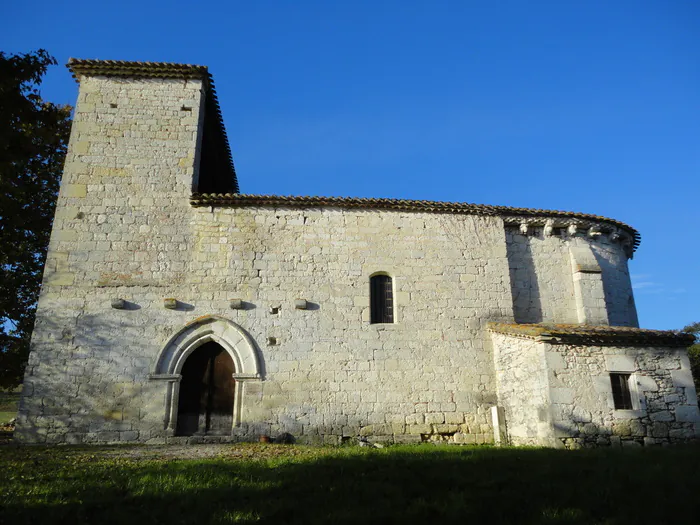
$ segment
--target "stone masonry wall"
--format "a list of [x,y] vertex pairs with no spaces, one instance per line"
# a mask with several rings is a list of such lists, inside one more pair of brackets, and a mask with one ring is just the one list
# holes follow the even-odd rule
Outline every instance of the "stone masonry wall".
[[544,235],[543,227],[530,227],[525,234],[516,227],[507,227],[506,238],[514,308],[515,321],[521,323],[555,322],[560,323],[578,323],[577,312],[570,258],[569,247],[575,243],[586,243],[591,247],[601,268],[605,299],[610,325],[619,326],[638,326],[627,262],[627,256],[619,243],[613,242],[604,234],[589,239],[584,230],[573,235],[563,228],[557,228],[553,235]]
[[161,300],[160,285],[181,283],[193,248],[189,226],[190,208],[186,197],[192,190],[203,97],[201,81],[108,79],[100,77],[84,77],[81,82],[48,254],[20,409],[17,436],[19,440],[56,442],[89,440],[96,441],[137,440],[154,392],[144,381],[153,356],[142,352],[142,342],[160,340],[170,327],[153,326],[144,315],[138,321],[110,308],[110,298],[119,295],[132,295],[131,290],[139,290],[139,303],[131,303],[129,313],[143,314],[147,303]]
[[[162,441],[168,434],[164,431],[166,385],[148,380],[158,354],[171,336],[200,316],[219,315],[237,322],[256,342],[264,367],[263,380],[242,385],[238,436],[251,438],[263,433],[289,432],[303,439],[318,440],[365,434],[384,439],[484,442],[492,438],[487,410],[496,400],[491,356],[483,343],[482,328],[486,321],[512,319],[502,219],[422,213],[379,213],[371,211],[191,208],[188,202],[195,168],[202,97],[200,82],[113,80],[83,77],[60,197],[24,388],[17,438],[24,441],[71,442]],[[396,325],[369,325],[369,277],[380,270],[394,277]],[[313,304],[310,310],[294,310],[294,299],[305,298]],[[244,299],[247,309],[230,310],[231,298]],[[177,298],[177,310],[164,309],[164,298]],[[125,299],[125,309],[112,309],[113,299]]]
[[[597,445],[651,445],[686,441],[700,434],[700,416],[686,349],[655,347],[644,348],[559,345],[542,344],[549,367],[549,381],[552,406],[552,420],[558,439],[568,448]],[[630,373],[633,410],[614,410],[610,372]]]
[[533,340],[519,339],[492,332],[491,337],[493,343],[494,359],[498,396],[498,405],[503,407],[505,416],[506,428],[509,443],[515,445],[554,445],[554,439],[550,418],[550,407],[547,363],[540,343]]
[[[682,348],[590,346],[551,344],[531,339],[492,333],[498,389],[498,404],[504,407],[508,439],[513,444],[545,444],[569,448],[596,446],[633,446],[683,442],[694,438],[700,431],[700,414],[686,350]],[[610,372],[629,373],[633,410],[616,410],[612,394]]]
[[624,326],[639,327],[638,317],[634,300],[631,279],[629,273],[627,256],[620,244],[611,242],[607,236],[602,235],[593,242],[589,244],[597,259],[602,271],[603,288],[605,296],[605,303],[608,311],[609,325],[614,326]]
[[[56,302],[43,301],[37,332],[39,341],[62,336],[62,345],[37,346],[26,385],[34,390],[28,401],[46,430],[26,439],[114,441],[163,439],[164,393],[162,385],[147,381],[154,361],[168,338],[199,316],[214,314],[230,319],[245,329],[257,343],[263,363],[264,380],[244,384],[240,425],[234,432],[242,437],[289,432],[303,440],[337,440],[339,436],[371,435],[376,439],[407,440],[436,439],[463,442],[486,442],[492,439],[488,410],[496,401],[491,352],[483,343],[483,325],[487,320],[512,318],[501,219],[447,215],[328,210],[191,209],[187,249],[167,252],[168,269],[189,254],[180,272],[163,271],[163,277],[144,286],[129,282],[128,262],[115,261],[110,269],[121,281],[102,281],[98,286],[62,289]],[[389,325],[369,324],[369,277],[380,270],[394,278],[397,323]],[[65,298],[75,298],[76,310],[71,316],[57,317]],[[117,296],[132,305],[126,310],[112,310],[109,302]],[[180,305],[176,311],[163,308],[163,297],[176,297]],[[295,310],[295,298],[310,300],[311,310]],[[230,310],[231,298],[243,299],[247,309]],[[61,360],[44,357],[60,351]],[[59,407],[47,410],[50,401]]]

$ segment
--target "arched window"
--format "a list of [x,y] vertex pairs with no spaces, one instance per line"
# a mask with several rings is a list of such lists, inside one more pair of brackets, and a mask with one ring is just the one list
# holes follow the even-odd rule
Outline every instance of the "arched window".
[[371,313],[370,318],[372,324],[381,323],[394,323],[394,308],[393,299],[392,278],[387,275],[375,275],[370,278],[370,309]]

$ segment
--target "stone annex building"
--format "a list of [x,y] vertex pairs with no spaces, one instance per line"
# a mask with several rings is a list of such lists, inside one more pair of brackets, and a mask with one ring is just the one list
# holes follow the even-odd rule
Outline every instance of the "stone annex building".
[[16,432],[21,442],[74,443],[221,441],[291,434],[297,441],[337,443],[363,436],[376,441],[535,444],[563,447],[684,442],[699,434],[700,415],[686,350],[692,339],[686,334],[639,329],[627,265],[641,239],[635,229],[612,219],[579,213],[456,203],[383,199],[267,196],[240,194],[213,81],[206,67],[175,64],[86,60],[69,61],[80,88],[46,266]]

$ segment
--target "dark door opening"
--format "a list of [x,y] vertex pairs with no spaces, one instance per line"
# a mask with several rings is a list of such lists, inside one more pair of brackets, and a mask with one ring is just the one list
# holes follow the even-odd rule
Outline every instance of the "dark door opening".
[[177,428],[176,434],[182,436],[197,435],[229,435],[232,429],[235,385],[232,375],[235,371],[233,361],[227,352],[217,343],[209,342],[196,349],[187,359],[183,367],[179,394]]

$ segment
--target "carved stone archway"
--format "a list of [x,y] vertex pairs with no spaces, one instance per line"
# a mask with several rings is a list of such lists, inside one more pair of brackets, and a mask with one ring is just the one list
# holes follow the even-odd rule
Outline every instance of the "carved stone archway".
[[239,325],[221,316],[210,315],[197,318],[186,325],[172,336],[165,344],[158,355],[148,379],[167,382],[165,397],[164,428],[173,434],[177,426],[179,387],[182,368],[189,355],[202,345],[209,342],[218,343],[232,358],[235,369],[233,377],[236,381],[236,389],[233,420],[233,426],[239,424],[243,382],[262,380],[261,362],[257,348],[251,336]]

